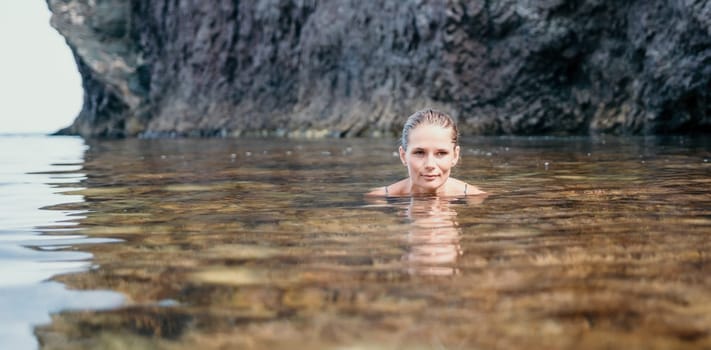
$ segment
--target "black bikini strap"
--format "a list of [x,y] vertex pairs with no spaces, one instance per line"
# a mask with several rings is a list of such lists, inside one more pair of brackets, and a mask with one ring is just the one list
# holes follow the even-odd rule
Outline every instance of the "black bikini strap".
[[465,184],[464,193],[464,195],[467,195],[467,190],[468,184]]

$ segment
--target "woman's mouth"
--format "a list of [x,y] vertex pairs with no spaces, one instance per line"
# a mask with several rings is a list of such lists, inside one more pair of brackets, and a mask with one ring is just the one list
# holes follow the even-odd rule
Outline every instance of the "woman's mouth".
[[431,181],[436,179],[440,176],[438,175],[423,175],[423,178],[428,181]]

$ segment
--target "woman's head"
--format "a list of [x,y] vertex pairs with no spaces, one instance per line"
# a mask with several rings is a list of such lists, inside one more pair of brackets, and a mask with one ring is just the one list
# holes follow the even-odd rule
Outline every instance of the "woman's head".
[[451,129],[452,141],[455,146],[457,145],[459,133],[457,126],[453,119],[445,113],[432,109],[423,109],[412,114],[407,120],[404,125],[401,138],[401,145],[403,149],[407,150],[411,131],[421,125],[430,125],[439,126],[446,129]]
[[433,193],[443,190],[453,168],[459,160],[460,149],[457,144],[458,132],[456,125],[451,117],[441,112],[430,110],[425,110],[417,112],[408,118],[403,129],[402,144],[399,149],[400,159],[407,168],[411,183],[413,193]]

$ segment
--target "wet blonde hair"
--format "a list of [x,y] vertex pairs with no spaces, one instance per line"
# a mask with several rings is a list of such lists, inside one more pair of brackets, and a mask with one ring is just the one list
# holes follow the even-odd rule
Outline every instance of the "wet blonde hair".
[[407,148],[410,131],[423,124],[428,125],[434,125],[446,128],[452,128],[452,141],[456,147],[459,134],[456,123],[450,116],[443,112],[432,109],[423,109],[409,116],[403,127],[401,142],[402,148],[406,150]]

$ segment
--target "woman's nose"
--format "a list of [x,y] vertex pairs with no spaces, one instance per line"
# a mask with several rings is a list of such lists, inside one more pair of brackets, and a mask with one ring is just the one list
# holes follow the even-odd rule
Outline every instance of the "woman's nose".
[[433,168],[435,165],[435,157],[432,155],[428,155],[426,159],[425,166],[429,168]]

